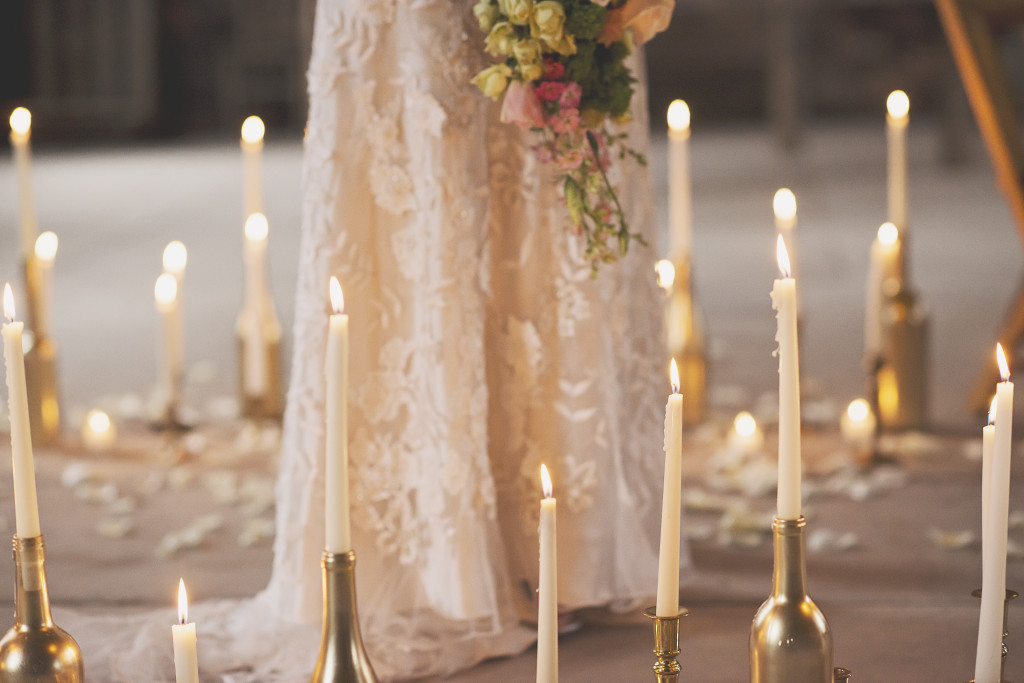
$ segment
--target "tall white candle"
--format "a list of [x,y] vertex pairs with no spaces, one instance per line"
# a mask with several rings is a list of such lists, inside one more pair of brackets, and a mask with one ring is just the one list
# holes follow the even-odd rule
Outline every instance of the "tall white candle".
[[990,499],[991,501],[991,477],[994,442],[995,422],[997,406],[997,397],[993,396],[988,414],[988,423],[983,429],[982,456],[982,493],[981,498],[982,504],[982,557],[986,557],[986,548],[992,544],[991,533],[988,524]]
[[990,480],[987,527],[990,533],[989,542],[984,549],[981,605],[974,681],[978,683],[998,683],[1000,679],[1004,605],[1006,585],[1006,554],[1007,548],[1013,404],[1013,383],[1009,381],[1009,369],[1002,347],[997,344],[997,360],[1002,381],[997,384],[995,425]]
[[541,501],[540,510],[539,538],[538,633],[537,683],[557,683],[558,673],[557,545],[556,530],[556,500],[553,496],[553,487],[546,465],[541,464],[541,477],[544,496]]
[[666,407],[664,442],[664,450],[666,455],[663,486],[663,498],[656,611],[657,616],[674,617],[679,615],[679,574],[682,462],[682,415],[683,397],[680,393],[680,380],[675,359],[671,359],[670,376],[672,389]]
[[667,114],[669,129],[669,196],[670,258],[674,263],[689,259],[692,251],[692,223],[693,219],[689,140],[690,136],[690,110],[684,101],[677,99],[670,104]]
[[6,282],[3,293],[3,305],[5,321],[2,328],[8,397],[16,523],[16,533],[19,538],[39,537],[40,531],[25,375],[22,335],[23,323],[14,321],[15,314],[13,294],[10,285]]
[[33,253],[36,238],[37,226],[31,178],[31,152],[30,148],[31,126],[31,115],[28,109],[19,106],[12,113],[9,120],[11,129],[10,140],[14,154],[19,185],[19,207],[20,211],[23,255],[27,260]]
[[901,245],[898,228],[892,222],[886,222],[879,227],[876,238],[872,244],[870,255],[865,306],[865,354],[870,357],[878,355],[881,351],[882,341],[882,317],[886,300],[899,292],[902,280],[902,270]]
[[326,546],[328,551],[336,553],[347,552],[352,549],[350,523],[347,424],[347,402],[349,353],[348,316],[344,312],[344,301],[342,289],[337,279],[333,275],[330,279],[330,298],[334,314],[330,315],[325,366],[326,378],[326,394],[325,403],[326,425]]
[[264,299],[268,296],[266,280],[266,255],[269,226],[266,217],[261,213],[254,213],[247,218],[244,228],[245,241],[244,260],[246,278],[243,322],[247,328],[241,332],[247,337],[249,351],[245,356],[244,375],[243,379],[246,392],[252,395],[260,395],[266,387],[268,371],[266,364],[267,358],[263,350],[265,345],[263,337]]
[[772,306],[777,312],[777,335],[779,362],[779,433],[777,515],[779,519],[796,520],[801,516],[801,471],[800,408],[796,296],[795,280],[791,275],[789,259],[783,238],[780,234],[777,240],[777,259],[783,278],[775,280],[771,294]]
[[176,287],[172,305],[167,312],[169,319],[168,326],[172,332],[167,336],[169,361],[169,366],[174,372],[176,377],[180,377],[184,370],[184,356],[182,326],[182,313],[184,297],[184,279],[187,262],[187,250],[184,244],[180,241],[175,240],[167,244],[164,250],[162,259],[164,271],[174,277]]
[[888,174],[888,219],[901,230],[907,229],[907,164],[906,135],[909,119],[909,99],[904,91],[896,90],[887,97],[887,143],[888,153],[887,158]]
[[794,193],[788,187],[777,190],[773,197],[773,208],[774,220],[777,232],[787,244],[792,275],[799,273],[797,247],[794,233],[797,222],[797,203]]
[[50,337],[52,329],[52,273],[54,261],[58,247],[58,239],[55,233],[47,231],[40,234],[34,246],[35,262],[37,267],[39,288],[37,305],[38,309],[38,319],[35,323],[37,329],[34,330],[37,340]]
[[257,116],[249,116],[243,122],[241,130],[241,146],[243,154],[244,194],[244,215],[248,216],[263,211],[262,200],[261,173],[261,160],[265,127],[263,121]]
[[178,603],[179,623],[172,626],[172,634],[176,683],[199,683],[196,626],[194,622],[188,622],[188,607],[187,596],[183,579],[179,581]]
[[165,396],[169,404],[177,403],[179,383],[183,371],[181,351],[183,347],[181,321],[177,297],[177,280],[172,273],[163,273],[158,278],[154,287],[154,296],[157,308],[163,319],[163,329],[161,351],[161,374]]

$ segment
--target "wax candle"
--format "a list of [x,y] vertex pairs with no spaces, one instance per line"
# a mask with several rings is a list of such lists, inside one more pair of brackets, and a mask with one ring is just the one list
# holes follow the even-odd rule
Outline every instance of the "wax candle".
[[779,519],[796,520],[801,516],[801,462],[799,377],[795,279],[791,276],[789,259],[783,237],[779,235],[777,241],[777,254],[778,264],[783,277],[775,280],[771,295],[773,308],[777,311],[777,335],[779,362],[779,433],[777,515]]
[[101,410],[95,409],[88,412],[81,433],[83,443],[89,451],[101,451],[109,449],[114,443],[116,439],[116,430],[107,413]]
[[661,259],[655,263],[655,269],[658,286],[664,290],[667,294],[671,294],[674,285],[675,275],[675,268],[671,261],[666,259]]
[[19,538],[39,537],[40,531],[26,386],[22,335],[24,323],[15,321],[14,297],[9,283],[5,283],[3,294],[3,305],[5,321],[2,328],[8,397],[16,523],[16,533]]
[[538,642],[537,683],[558,683],[557,576],[556,501],[553,495],[553,487],[546,465],[541,464],[541,475],[543,494],[540,507],[539,542],[540,551],[538,593],[539,604],[538,611]]
[[337,279],[332,276],[329,285],[331,304],[334,312],[329,319],[326,360],[325,364],[326,378],[325,412],[326,416],[326,544],[328,552],[345,553],[351,549],[347,428],[347,403],[349,354],[348,317],[344,312],[344,299],[342,289]]
[[861,397],[850,402],[840,421],[840,430],[844,441],[853,446],[861,449],[869,447],[875,432],[877,421],[868,401]]
[[47,338],[51,335],[52,309],[52,273],[54,261],[58,247],[58,239],[55,233],[47,231],[40,234],[35,243],[34,250],[38,276],[38,319],[35,323],[36,327],[34,331],[37,339]]
[[162,263],[164,272],[172,274],[178,283],[179,289],[183,279],[188,259],[187,249],[181,241],[175,240],[167,244],[162,254]]
[[266,217],[261,213],[254,213],[247,218],[244,228],[245,242],[244,252],[245,278],[245,296],[243,321],[246,328],[241,332],[249,339],[247,344],[249,351],[245,355],[245,361],[243,381],[247,393],[258,396],[264,391],[268,378],[267,357],[263,351],[265,344],[263,337],[264,301],[268,295],[266,281],[266,255],[269,226]]
[[173,373],[176,383],[184,371],[184,358],[182,324],[183,293],[184,277],[187,264],[187,250],[184,244],[180,241],[175,240],[167,244],[163,253],[162,260],[164,272],[174,276],[175,288],[173,300],[167,307],[166,315],[168,319],[167,326],[170,331],[166,338],[169,345],[167,351],[169,358],[169,367]]
[[791,271],[795,275],[798,271],[797,247],[794,235],[797,219],[797,205],[794,193],[788,188],[783,187],[777,190],[773,197],[773,208],[774,220],[777,232],[781,235],[788,247]]
[[988,525],[989,513],[989,506],[991,498],[991,476],[996,414],[997,406],[997,397],[993,396],[988,414],[988,423],[983,429],[982,454],[982,494],[981,498],[982,504],[982,558],[986,556],[986,548],[991,545],[990,530]]
[[741,411],[734,419],[733,427],[728,436],[728,443],[730,447],[748,455],[759,451],[763,445],[763,436],[753,415],[746,411]]
[[1006,586],[1006,555],[1007,547],[1013,404],[1013,384],[1009,380],[1009,368],[1001,345],[997,344],[996,354],[1002,381],[997,384],[995,417],[990,478],[987,528],[989,532],[989,540],[984,549],[981,605],[974,681],[978,683],[999,683],[1001,671],[1004,602]]
[[901,230],[905,230],[907,226],[907,171],[906,134],[909,118],[909,98],[901,89],[891,92],[887,99],[887,142],[888,154],[887,158],[888,170],[888,219]]
[[199,679],[198,670],[197,642],[196,626],[194,622],[188,622],[188,605],[187,596],[183,579],[179,581],[178,602],[179,623],[172,626],[172,635],[176,683],[198,683]]
[[177,297],[177,280],[172,273],[163,273],[157,279],[154,288],[154,296],[157,308],[163,318],[162,353],[161,365],[163,386],[169,405],[177,402],[179,381],[183,373],[182,352],[183,345],[181,321]]
[[870,357],[876,356],[881,352],[882,340],[882,317],[886,301],[897,294],[902,286],[902,247],[898,229],[892,222],[886,222],[879,227],[876,238],[872,244],[870,255],[865,308],[865,354]]
[[36,238],[37,224],[34,205],[31,178],[31,153],[30,148],[31,126],[31,115],[28,109],[19,106],[12,113],[9,120],[11,129],[10,140],[14,154],[19,185],[19,203],[22,238],[22,251],[24,258],[29,259],[33,252]]
[[257,116],[249,116],[244,120],[241,130],[241,146],[243,154],[244,194],[244,215],[248,216],[263,211],[262,202],[261,177],[261,160],[265,127],[263,121]]
[[690,110],[684,101],[677,99],[670,104],[667,114],[669,129],[669,202],[670,254],[672,261],[677,262],[690,259],[692,247],[692,211],[689,140],[690,136]]
[[663,486],[663,498],[656,611],[657,616],[674,617],[679,615],[679,572],[682,464],[682,405],[683,397],[680,393],[680,380],[675,358],[670,363],[670,378],[672,390],[666,406],[664,444],[664,450],[666,455]]

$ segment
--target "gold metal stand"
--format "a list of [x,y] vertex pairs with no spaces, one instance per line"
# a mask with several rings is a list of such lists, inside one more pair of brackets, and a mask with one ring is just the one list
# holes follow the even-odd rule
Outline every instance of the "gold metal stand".
[[324,596],[321,646],[316,666],[312,678],[312,683],[377,683],[377,679],[363,645],[359,626],[355,586],[355,552],[335,553],[324,550],[321,560]]
[[33,344],[25,353],[26,384],[32,441],[38,445],[51,445],[57,442],[60,436],[60,417],[57,374],[57,345],[42,327],[40,270],[35,256],[25,256],[23,267],[27,305],[26,324],[32,334]]
[[[1003,627],[1002,637],[1003,637],[1001,660],[1000,677],[1002,683],[1007,683],[1003,677],[1005,674],[1005,667],[1008,650],[1005,640],[1008,635],[1008,611],[1009,603],[1020,595],[1015,591],[1007,588],[1004,600]],[[982,595],[982,589],[979,588],[972,591],[971,595],[980,600]]]
[[669,353],[676,359],[680,373],[681,391],[685,398],[683,405],[683,424],[691,425],[699,423],[705,418],[707,402],[707,359],[705,346],[703,320],[693,292],[692,271],[689,260],[685,259],[675,264],[675,275],[669,303],[667,323]]
[[749,645],[751,683],[831,683],[833,679],[833,643],[830,628],[823,614],[807,594],[804,543],[805,517],[794,520],[775,519],[772,526],[774,537],[774,565],[772,594],[759,609],[752,624]]
[[0,683],[84,683],[83,659],[78,645],[70,635],[53,623],[49,603],[44,565],[45,556],[43,536],[27,538],[14,537],[13,545],[16,568],[15,623],[0,641]]
[[[249,418],[278,419],[282,417],[284,407],[280,365],[280,331],[278,327],[276,335],[263,333],[260,338],[262,345],[254,349],[254,345],[247,334],[238,333],[238,360],[239,394],[242,415]],[[246,388],[245,373],[250,353],[263,354],[266,371],[266,379],[263,391],[257,394],[251,392]]]
[[656,606],[645,609],[644,614],[653,620],[655,645],[654,650],[657,660],[653,667],[657,683],[680,683],[681,668],[677,659],[680,653],[679,636],[680,618],[688,615],[688,609],[680,607],[678,615],[669,617],[656,616]]

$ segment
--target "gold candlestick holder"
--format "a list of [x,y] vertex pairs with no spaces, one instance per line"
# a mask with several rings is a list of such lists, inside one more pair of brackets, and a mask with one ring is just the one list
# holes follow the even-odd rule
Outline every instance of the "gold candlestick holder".
[[83,660],[78,644],[68,633],[54,624],[50,609],[44,563],[45,558],[44,541],[42,535],[28,538],[13,537],[13,546],[16,569],[15,624],[0,641],[0,683],[85,683]]
[[656,683],[680,683],[681,667],[677,659],[680,653],[679,636],[680,619],[688,615],[688,609],[680,607],[677,616],[657,616],[655,606],[645,609],[644,614],[653,620],[655,646],[653,651],[657,658],[653,667]]
[[51,445],[57,442],[60,436],[60,415],[57,385],[57,346],[44,327],[42,311],[42,278],[39,264],[34,255],[27,255],[23,262],[23,271],[27,304],[26,324],[32,335],[32,344],[25,353],[26,385],[32,442],[38,445]]
[[928,424],[929,342],[930,321],[926,311],[913,291],[905,287],[887,301],[883,307],[881,356],[875,374],[875,387],[877,392],[878,420],[885,429],[923,428]]
[[795,520],[775,519],[772,526],[774,538],[774,565],[772,594],[758,610],[752,623],[749,645],[751,683],[831,683],[834,679],[832,634],[824,615],[809,596],[806,587],[805,546],[804,540],[806,519],[802,516]]
[[[1005,640],[1008,635],[1008,608],[1011,601],[1019,597],[1019,595],[1016,591],[1006,588],[1004,600],[1002,642],[1000,675],[1001,683],[1008,683],[1002,678],[1005,674],[1005,666],[1008,653],[1008,647]],[[971,595],[980,600],[982,595],[982,589],[979,588],[972,591]]]
[[667,313],[668,344],[670,355],[677,360],[681,384],[680,390],[686,399],[683,405],[683,424],[691,425],[699,423],[705,418],[707,403],[707,356],[705,346],[703,318],[694,295],[690,259],[682,259],[674,265],[675,271]]
[[377,679],[363,644],[359,625],[355,585],[355,552],[335,553],[325,550],[321,559],[324,601],[323,605],[322,638],[318,659],[312,678],[312,683],[377,683]]
[[[240,406],[242,415],[249,418],[278,420],[282,417],[284,407],[280,365],[280,330],[275,336],[260,334],[258,345],[247,335],[239,333],[237,346]],[[253,392],[246,384],[246,369],[249,365],[251,354],[261,354],[266,374],[263,389]]]

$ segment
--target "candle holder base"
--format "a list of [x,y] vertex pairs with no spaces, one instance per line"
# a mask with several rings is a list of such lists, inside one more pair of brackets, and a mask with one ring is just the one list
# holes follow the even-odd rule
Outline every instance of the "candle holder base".
[[[241,413],[244,417],[255,419],[280,420],[283,415],[284,406],[280,364],[280,335],[275,338],[264,335],[259,340],[263,343],[254,350],[254,345],[247,335],[238,334],[238,345],[239,401]],[[252,391],[248,388],[246,380],[246,369],[249,365],[249,357],[251,353],[263,354],[263,366],[266,372],[262,390]]]
[[[1020,596],[1016,591],[1006,588],[1004,600],[1003,623],[1002,637],[1003,637],[1001,660],[1001,669],[1000,673],[1001,677],[1005,672],[1005,666],[1008,653],[1008,649],[1005,640],[1008,635],[1008,611],[1009,603]],[[971,596],[980,600],[982,595],[982,588],[977,588],[971,592]],[[1001,681],[1001,683],[1009,683],[1006,681]]]
[[656,662],[653,666],[656,683],[679,683],[681,672],[681,667],[677,659],[680,653],[679,638],[680,619],[690,614],[686,608],[680,606],[678,615],[672,616],[657,616],[655,606],[645,609],[644,614],[653,621]]
[[32,443],[42,446],[53,445],[60,440],[60,411],[57,384],[57,345],[51,338],[37,338],[24,356],[27,397]]
[[359,625],[355,585],[355,552],[335,553],[325,550],[321,560],[324,602],[323,606],[322,639],[318,658],[311,683],[377,683],[377,679],[363,644]]
[[83,660],[78,644],[68,633],[53,623],[50,611],[44,565],[45,556],[43,536],[27,538],[14,537],[13,544],[16,569],[15,624],[0,641],[0,683],[85,683]]

